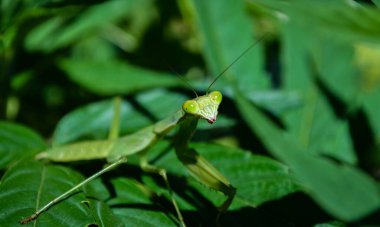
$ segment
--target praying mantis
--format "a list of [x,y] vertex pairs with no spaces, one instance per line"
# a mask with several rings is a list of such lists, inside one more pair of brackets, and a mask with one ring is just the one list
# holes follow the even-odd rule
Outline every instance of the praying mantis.
[[[196,129],[198,121],[201,119],[213,124],[217,120],[218,108],[222,101],[222,95],[220,91],[216,91],[208,92],[212,85],[240,58],[261,40],[262,36],[239,56],[215,78],[208,88],[206,94],[184,102],[181,109],[176,112],[172,115],[150,126],[144,128],[132,134],[117,139],[118,133],[111,133],[118,130],[112,130],[108,140],[86,141],[71,144],[52,148],[37,155],[36,159],[46,159],[55,162],[69,162],[85,160],[102,159],[106,159],[110,164],[98,172],[78,184],[40,208],[30,216],[20,220],[20,224],[26,224],[36,219],[51,207],[64,199],[100,175],[128,161],[128,156],[138,154],[140,158],[139,164],[143,171],[159,174],[163,179],[170,194],[172,204],[174,207],[181,227],[186,225],[169,183],[166,170],[149,164],[147,160],[146,155],[150,148],[170,131],[178,125],[179,129],[173,143],[177,157],[195,179],[207,187],[223,193],[227,198],[219,207],[220,214],[225,213],[231,204],[236,193],[236,188],[232,186],[228,179],[194,149],[189,146],[189,142]],[[119,120],[117,114],[115,114],[113,125],[118,125]],[[116,107],[120,105],[120,99],[116,99],[115,104]],[[88,147],[93,147],[89,151]]]

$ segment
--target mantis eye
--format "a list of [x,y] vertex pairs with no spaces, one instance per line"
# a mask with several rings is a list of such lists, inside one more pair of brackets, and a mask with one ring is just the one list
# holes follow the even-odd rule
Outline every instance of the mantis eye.
[[191,114],[197,113],[199,108],[197,102],[193,100],[189,100],[185,102],[182,107],[185,112]]
[[221,104],[222,98],[222,94],[218,91],[214,91],[210,93],[209,92],[209,97],[214,101],[219,104],[220,102]]

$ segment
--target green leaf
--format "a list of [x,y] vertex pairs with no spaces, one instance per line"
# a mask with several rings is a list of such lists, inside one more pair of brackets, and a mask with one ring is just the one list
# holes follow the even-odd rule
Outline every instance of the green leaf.
[[250,92],[246,95],[252,102],[276,115],[282,115],[290,110],[296,109],[298,107],[302,104],[301,98],[298,92],[292,91],[287,92],[285,91],[270,90],[266,91],[256,91]]
[[130,179],[121,177],[117,177],[119,178],[112,179],[111,182],[114,188],[114,189],[116,196],[112,199],[107,202],[111,206],[119,205],[124,204],[152,204],[150,198],[150,192],[149,190],[144,188],[144,186],[139,183],[135,180]]
[[[355,164],[357,160],[352,144],[347,121],[339,119],[335,114],[326,97],[315,84],[313,75],[310,69],[306,67],[308,63],[304,57],[307,51],[305,43],[297,41],[296,37],[308,37],[300,30],[289,26],[284,29],[284,43],[285,47],[282,58],[287,67],[285,71],[285,90],[297,93],[302,99],[302,104],[299,108],[292,111],[288,111],[284,118],[289,132],[293,134],[303,148],[309,152],[315,154],[325,154],[347,163]],[[334,83],[344,85],[335,77],[331,77],[336,79]]]
[[348,122],[338,119],[334,114],[325,97],[324,97],[317,91],[311,88],[309,90],[304,92],[305,96],[305,104],[297,110],[288,113],[285,117],[287,125],[290,129],[289,131],[298,139],[299,144],[303,146],[303,148],[311,154],[325,154],[344,162],[354,164],[358,161],[351,141]]
[[[233,210],[245,206],[256,206],[262,203],[280,198],[298,190],[298,186],[294,181],[287,167],[269,158],[257,155],[253,155],[246,151],[236,148],[229,148],[224,146],[204,143],[198,143],[193,145],[197,151],[209,161],[224,175],[230,180],[233,186],[237,188],[236,202],[232,207]],[[166,169],[169,173],[178,175],[189,176],[188,172],[175,156],[174,151],[170,151],[167,155],[157,161],[156,165]],[[193,181],[191,185],[196,187],[201,193],[206,195],[206,198],[211,198],[215,205],[219,205],[226,199],[224,195],[210,191],[209,189],[198,183]]]
[[380,0],[372,0],[373,3],[379,8],[380,8]]
[[[351,43],[348,44],[328,39],[319,39],[310,44],[311,49],[317,68],[319,77],[323,82],[331,91],[334,94],[350,106],[355,106],[355,100],[361,90],[362,82],[363,78],[360,78],[360,74],[358,73],[358,69],[354,61],[355,54]],[[331,62],[331,58],[335,60]]]
[[146,209],[130,208],[114,208],[113,211],[116,214],[120,217],[121,217],[124,223],[128,223],[128,226],[133,227],[149,227],[164,226],[162,227],[171,226],[178,226],[178,225],[174,223],[166,216],[161,212],[154,211]]
[[[295,0],[290,2],[286,1],[268,0],[255,0],[254,2],[277,11],[276,13],[283,13],[284,15],[278,18],[284,22],[284,18],[289,18],[288,21],[294,22],[293,26],[297,26],[303,30],[305,34],[317,35],[322,33],[324,37],[326,37],[343,41],[364,40],[372,42],[378,42],[380,35],[378,28],[380,25],[380,20],[378,16],[378,9],[374,7],[370,7],[365,5],[360,5],[356,2],[348,1],[320,1],[316,0],[312,1]],[[339,15],[339,20],[335,20],[337,15]],[[298,39],[298,41],[303,41],[302,39]]]
[[35,132],[30,129],[18,124],[11,123],[7,122],[0,122],[0,169],[7,167],[11,163],[20,159],[21,156],[33,154],[46,148],[46,144],[42,138]]
[[367,94],[363,100],[363,106],[368,116],[370,123],[375,134],[375,136],[377,143],[380,143],[380,117],[379,119],[380,113],[379,103],[380,97],[380,87],[375,91],[368,94]]
[[[113,212],[121,218],[125,222],[123,223],[128,223],[128,226],[177,226],[169,216],[162,211],[160,211],[162,208],[152,203],[151,201],[153,193],[150,189],[134,180],[120,177],[111,180],[111,182],[114,187],[116,195],[113,199],[109,200],[108,203],[111,207]],[[145,209],[134,208],[136,205],[146,207]]]
[[87,89],[98,94],[106,95],[123,94],[127,94],[146,89],[160,87],[164,87],[181,86],[180,81],[176,77],[166,74],[144,69],[116,60],[99,61],[93,60],[84,60],[66,59],[61,62],[61,67],[69,76],[73,81],[81,85]]
[[329,221],[331,222],[322,223],[314,225],[314,227],[343,227],[347,226],[343,223],[339,221]]
[[237,188],[236,201],[240,203],[233,204],[235,205],[230,208],[235,209],[245,206],[257,206],[263,203],[281,198],[298,190],[298,186],[292,177],[288,167],[272,159],[262,156],[249,154],[249,151],[245,151],[237,148],[229,148],[218,145],[206,144],[196,144],[195,149],[208,160],[230,180],[233,186]]
[[93,198],[101,201],[105,201],[111,198],[111,194],[107,188],[107,186],[103,183],[101,178],[95,178],[87,184],[88,185],[83,186],[83,190],[87,197],[88,198]]
[[[187,10],[191,10],[195,17],[198,29],[201,37],[203,54],[206,60],[210,70],[215,77],[223,71],[226,67],[232,63],[259,38],[253,36],[250,21],[244,7],[244,1],[240,0],[236,1],[227,0],[217,1],[192,0],[192,5],[187,5]],[[262,70],[263,63],[262,46],[258,44],[250,51],[231,67],[215,86],[219,88],[227,87],[232,80],[237,80],[241,89],[248,92],[254,89],[261,89],[266,88],[269,84],[269,79]],[[228,19],[224,19],[227,15]]]
[[104,203],[100,201],[93,199],[88,199],[85,203],[89,208],[97,226],[105,226],[103,227],[112,226],[116,226],[114,227],[122,226],[126,226],[121,220],[118,216],[116,216],[108,206]]
[[[104,139],[108,133],[114,113],[113,103],[112,100],[106,100],[86,105],[67,114],[58,123],[55,130],[53,138],[53,144],[62,144],[84,138]],[[157,121],[167,117],[174,113],[179,109],[186,98],[181,94],[159,89],[158,89],[140,93],[136,98],[137,103],[144,107],[151,116],[147,116],[140,112],[132,105],[128,101],[123,101],[121,105],[121,113],[120,117],[121,121],[120,130],[121,134],[131,133]]]
[[[114,114],[113,101],[111,100],[106,100],[86,105],[86,106],[79,108],[65,115],[58,123],[54,132],[53,140],[53,144],[58,145],[89,137],[95,139],[102,139],[106,138],[111,125],[112,119]],[[134,128],[143,126],[149,123],[149,119],[135,112],[132,106],[127,102],[123,101],[121,105],[121,121],[123,122],[122,126],[126,126],[129,128]],[[124,123],[128,119],[135,119],[129,123],[131,124]],[[121,129],[125,131],[124,127]]]
[[[2,205],[0,208],[0,222],[1,226],[16,226],[20,220],[34,213],[36,208],[40,208],[56,197],[75,185],[83,179],[77,172],[61,166],[45,165],[43,163],[34,161],[23,161],[12,167],[6,172],[2,179],[0,186],[0,202]],[[93,223],[86,207],[80,202],[85,199],[83,193],[76,193],[65,200],[53,206],[47,211],[42,213],[34,223],[35,226],[85,226]]]
[[[37,26],[26,38],[26,48],[30,50],[41,50],[48,52],[65,46],[80,39],[99,33],[105,30],[107,27],[121,19],[130,16],[137,5],[139,1],[129,1],[113,0],[91,6],[87,9],[83,10],[77,15],[81,15],[74,20],[68,20],[73,18],[68,17],[68,15],[72,15],[72,11],[67,11],[56,16]],[[78,12],[81,8],[77,8]]]
[[338,165],[327,159],[309,154],[295,141],[291,135],[277,128],[261,113],[255,108],[241,95],[237,92],[237,104],[246,122],[253,132],[255,132],[270,152],[289,166],[304,189],[318,204],[332,215],[340,219],[348,221],[354,221],[367,215],[380,207],[380,195],[377,183],[364,173],[354,167],[347,165]]

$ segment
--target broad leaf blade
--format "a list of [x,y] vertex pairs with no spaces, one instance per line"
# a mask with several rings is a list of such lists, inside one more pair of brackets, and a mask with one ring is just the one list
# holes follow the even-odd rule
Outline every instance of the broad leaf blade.
[[20,160],[20,157],[25,155],[32,154],[38,151],[40,151],[46,148],[46,144],[40,136],[32,130],[20,125],[12,123],[4,122],[0,122],[0,169],[4,168],[14,161]]
[[[219,1],[213,1],[193,0],[189,10],[193,10],[199,30],[202,43],[203,54],[214,77],[221,73],[227,66],[231,64],[251,45],[259,38],[257,37],[253,38],[250,20],[245,10],[244,1],[240,0],[236,1],[227,0]],[[266,88],[269,84],[269,79],[262,70],[263,61],[262,54],[262,46],[259,44],[252,50],[247,53],[235,63],[233,67],[229,68],[227,72],[215,86],[220,88],[228,86],[231,81],[237,80],[241,89],[248,92],[254,89],[261,89]],[[222,19],[229,15],[227,20]],[[238,30],[239,35],[235,35]]]
[[[310,37],[299,29],[289,26],[284,28],[284,49],[282,59],[286,65],[284,79],[284,88],[288,91],[296,92],[302,99],[302,105],[297,109],[288,112],[284,117],[289,132],[293,134],[303,148],[309,152],[315,154],[324,154],[330,156],[347,163],[355,164],[357,160],[353,147],[349,131],[348,122],[337,117],[325,94],[317,86],[313,73],[308,67],[308,62],[304,57],[307,53],[307,48],[306,43],[298,42],[297,38],[301,37],[305,40]],[[336,84],[343,84],[336,81]]]
[[117,227],[126,226],[121,220],[118,216],[116,216],[108,206],[104,203],[100,201],[93,199],[89,199],[86,201],[86,205],[88,206],[91,213],[97,225],[103,227],[112,226]]
[[178,226],[177,224],[173,223],[173,221],[169,219],[166,215],[159,211],[150,210],[148,209],[126,208],[114,208],[112,211],[122,219],[124,223],[128,223],[127,226],[136,227],[152,227],[161,226],[165,227],[174,226]]
[[380,144],[380,117],[379,119],[380,113],[379,101],[380,99],[380,86],[377,90],[369,94],[367,94],[363,100],[363,106],[367,114],[372,127],[373,131],[375,135],[376,142]]
[[[128,226],[176,226],[176,224],[170,216],[170,214],[165,214],[164,210],[160,207],[152,203],[152,198],[154,194],[150,189],[134,180],[120,177],[111,180],[111,182],[114,187],[115,192],[116,196],[112,199],[107,202],[111,207],[112,211],[120,218],[122,219],[124,223],[128,223]],[[137,208],[141,205],[141,209]]]
[[[106,28],[116,22],[124,18],[124,19],[130,17],[139,6],[139,1],[128,1],[112,0],[91,6],[86,9],[82,10],[78,17],[74,20],[70,20],[71,11],[65,11],[59,15],[48,20],[36,27],[26,38],[26,47],[30,50],[42,50],[46,52],[49,52],[58,48],[61,48],[81,39],[91,36],[96,35],[101,32],[105,32]],[[75,10],[80,10],[80,7]]]
[[70,78],[75,82],[81,85],[87,89],[96,93],[104,95],[127,94],[142,90],[151,88],[181,86],[180,81],[175,77],[171,75],[157,72],[141,68],[116,60],[98,61],[100,60],[83,60],[79,61],[74,59],[67,59],[62,61],[60,65],[63,70],[66,71]]
[[[114,103],[110,100],[106,100],[86,105],[69,113],[60,120],[55,129],[53,140],[53,144],[58,145],[85,138],[103,139],[107,136],[114,114]],[[181,106],[186,97],[180,94],[160,89],[158,89],[140,93],[136,98],[136,100],[141,106],[146,107],[149,115],[142,113],[138,110],[128,101],[123,101],[121,105],[121,110],[120,121],[121,119],[120,130],[121,134],[131,133],[159,120],[163,119],[176,112]]]
[[[287,167],[272,159],[257,155],[253,155],[246,151],[236,148],[230,148],[219,145],[202,143],[198,144],[194,144],[194,148],[217,168],[231,182],[233,186],[237,188],[236,202],[232,207],[233,210],[245,206],[256,206],[267,201],[275,200],[298,190],[298,186],[294,181]],[[158,161],[156,164],[168,170],[169,173],[178,175],[189,176],[187,171],[178,160],[173,151]],[[212,199],[215,205],[220,205],[226,198],[225,196],[211,191],[198,183],[192,183],[201,193]]]
[[206,144],[196,144],[195,149],[208,160],[229,179],[232,185],[237,188],[236,201],[230,209],[236,209],[245,206],[257,206],[263,203],[281,198],[300,189],[294,180],[288,167],[272,159],[262,156],[249,154],[249,151],[245,151],[237,148],[229,148],[218,145]]
[[348,221],[356,220],[367,215],[380,207],[380,196],[377,183],[359,170],[351,166],[345,165],[340,166],[330,161],[320,157],[310,155],[304,151],[300,145],[296,143],[290,135],[278,129],[265,117],[247,101],[244,97],[237,93],[238,107],[251,130],[255,132],[271,153],[283,161],[289,166],[308,194],[327,211],[338,218]]
[[[73,111],[64,116],[58,123],[54,132],[53,140],[53,144],[58,145],[85,138],[102,139],[106,138],[109,131],[114,113],[113,103],[112,99],[89,104]],[[121,105],[121,120],[122,124],[121,131],[124,132],[135,128],[144,126],[149,123],[149,119],[137,113],[128,102],[123,101]],[[126,119],[135,119],[132,121],[126,123]],[[129,130],[126,129],[127,126]]]
[[[79,182],[83,179],[79,174],[67,168],[61,166],[45,165],[39,162],[23,161],[14,166],[7,171],[2,179],[0,187],[0,202],[2,205],[0,208],[0,218],[2,226],[16,226],[20,220],[34,213],[36,209],[43,206],[59,195]],[[86,207],[80,202],[85,199],[83,193],[78,193],[71,196],[67,199],[53,206],[47,211],[41,214],[38,219],[34,222],[34,226],[50,226],[55,225],[59,226],[63,225],[68,226],[83,226],[93,223]]]
[[[364,40],[373,42],[377,42],[380,35],[378,28],[380,25],[380,20],[378,16],[378,9],[374,7],[370,7],[363,4],[357,4],[356,2],[346,1],[307,1],[297,0],[289,2],[288,1],[266,0],[255,0],[254,3],[259,3],[265,6],[283,13],[290,18],[290,21],[295,22],[295,25],[300,28],[306,33],[314,35],[322,34],[326,37],[336,39],[340,39],[341,41]],[[340,20],[336,20],[337,15],[339,15]],[[277,17],[282,19],[285,17]]]

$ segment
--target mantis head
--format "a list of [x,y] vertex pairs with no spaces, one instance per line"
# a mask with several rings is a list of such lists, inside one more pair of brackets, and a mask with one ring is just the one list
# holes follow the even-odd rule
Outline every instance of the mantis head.
[[186,101],[183,105],[182,107],[184,111],[188,114],[202,118],[206,120],[211,124],[215,122],[217,118],[219,104],[221,103],[222,99],[222,94],[218,91],[214,91],[202,96],[200,96],[194,99]]

